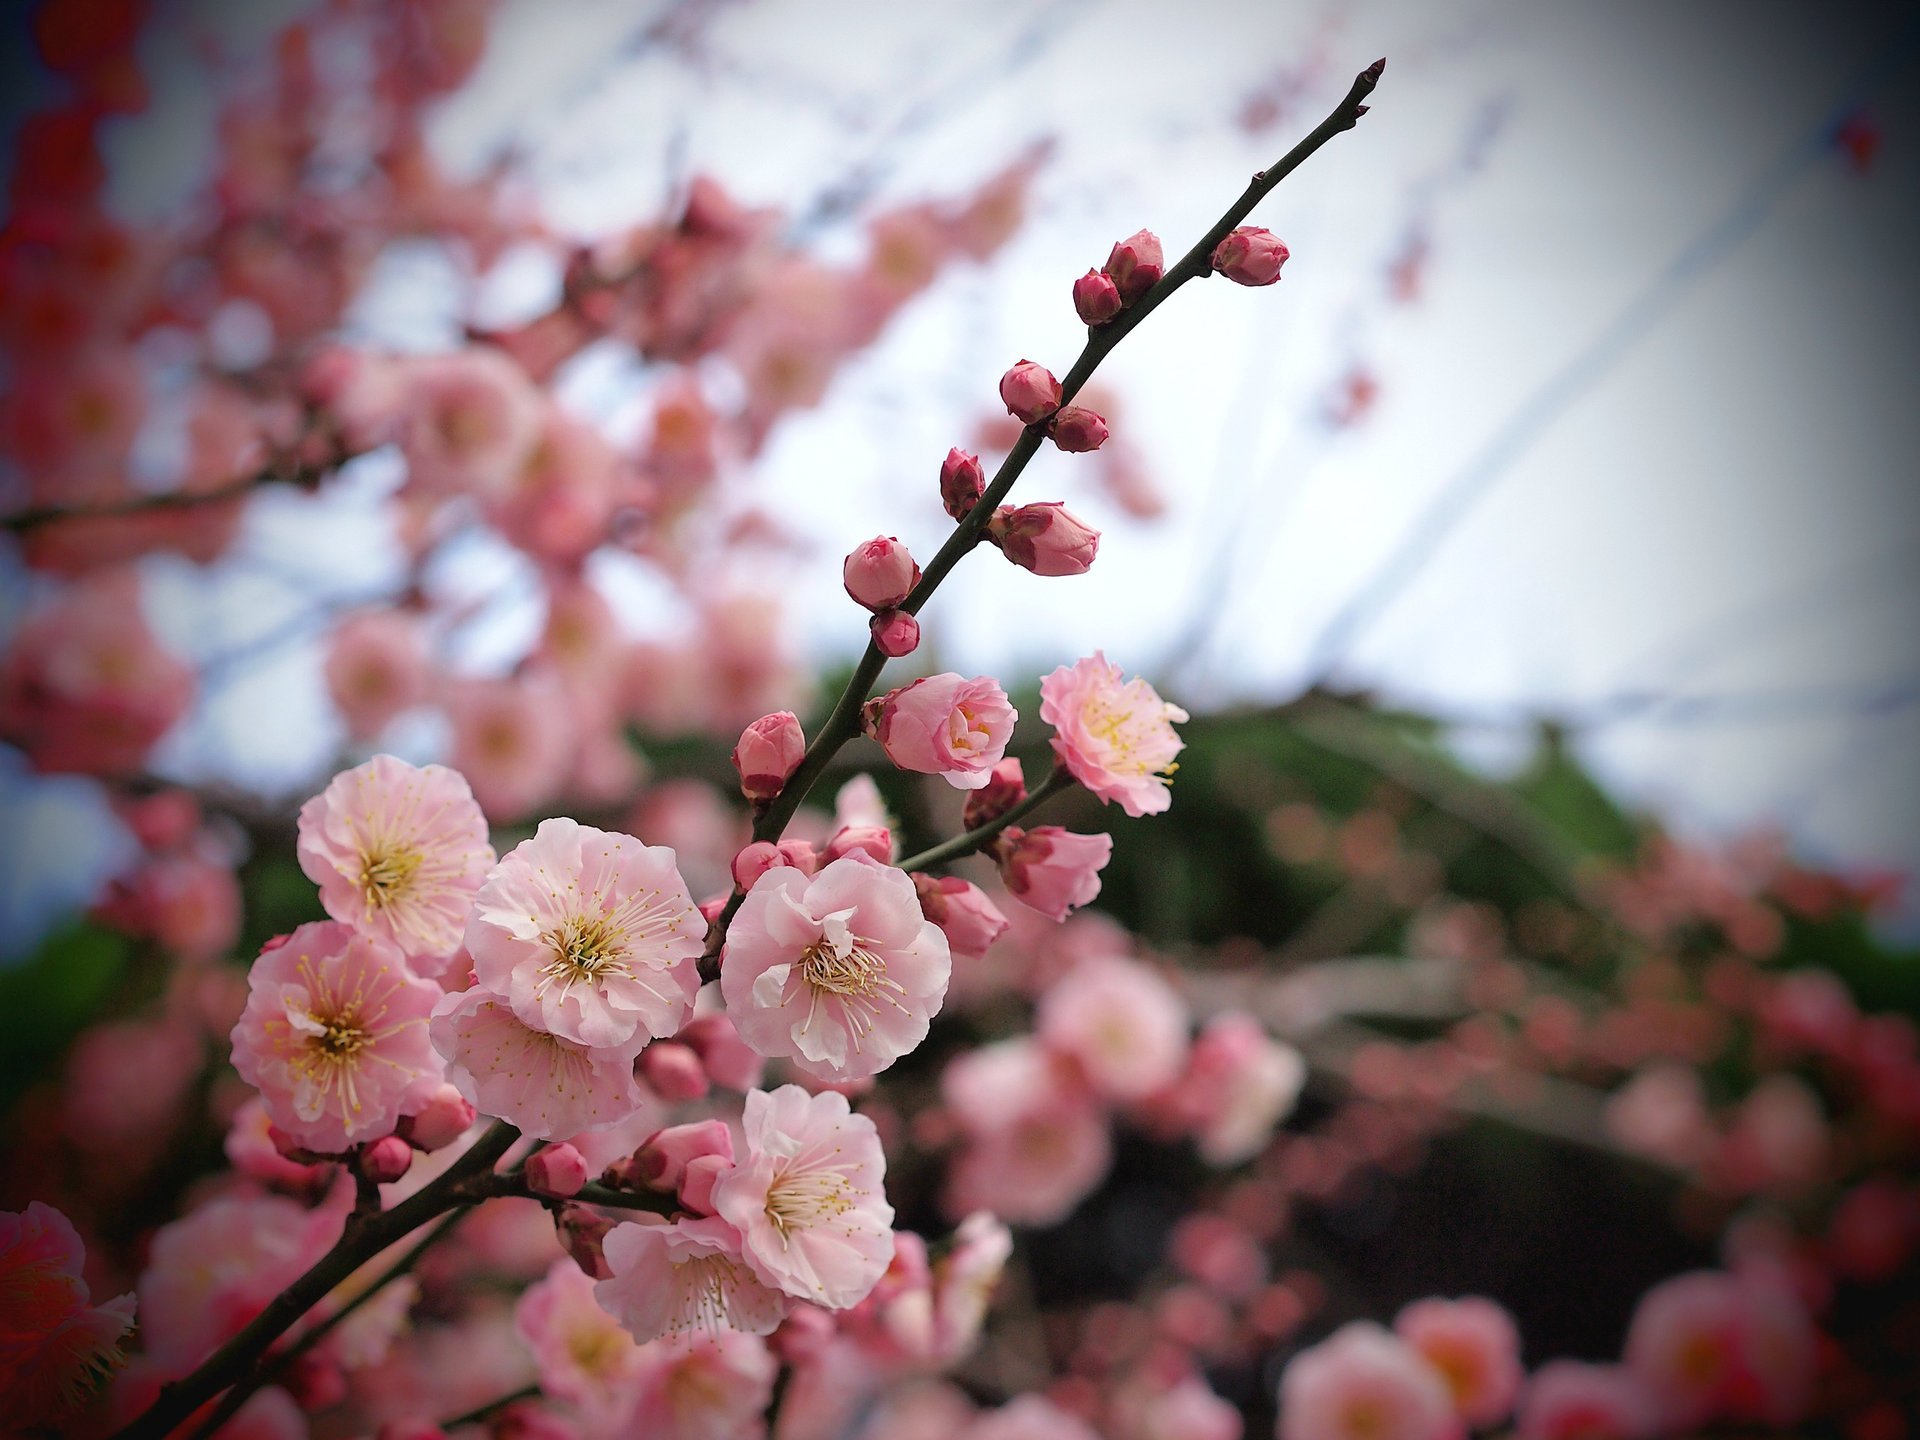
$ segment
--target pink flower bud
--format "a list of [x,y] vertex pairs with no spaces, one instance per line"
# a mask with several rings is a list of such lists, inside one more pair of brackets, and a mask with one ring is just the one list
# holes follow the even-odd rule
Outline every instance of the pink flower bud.
[[764,1069],[764,1059],[741,1039],[732,1021],[724,1015],[710,1015],[696,1019],[683,1028],[676,1039],[695,1048],[710,1080],[715,1084],[744,1093],[760,1086]]
[[1048,434],[1060,450],[1070,453],[1083,453],[1097,450],[1108,437],[1109,432],[1104,418],[1092,410],[1076,405],[1060,409],[1048,423]]
[[740,776],[742,793],[751,801],[770,800],[778,795],[805,753],[805,738],[798,719],[792,712],[783,711],[761,717],[744,730],[732,754],[732,761]]
[[810,875],[818,868],[819,862],[815,847],[810,840],[798,839],[784,839],[778,842],[778,847],[783,863]]
[[656,1041],[641,1053],[638,1068],[639,1075],[661,1099],[671,1102],[689,1101],[704,1097],[709,1089],[708,1077],[697,1053],[689,1046],[671,1041]]
[[844,586],[852,599],[870,610],[883,611],[898,605],[919,581],[922,572],[904,545],[894,537],[877,537],[854,548],[848,555],[843,567]]
[[1211,257],[1212,268],[1239,284],[1257,287],[1271,285],[1279,279],[1282,266],[1290,255],[1287,246],[1264,228],[1244,226],[1233,231],[1219,242]]
[[821,1354],[837,1334],[837,1326],[829,1312],[812,1305],[798,1304],[792,1309],[769,1340],[774,1352],[791,1365],[798,1365]]
[[965,958],[982,958],[994,941],[1009,928],[1009,922],[980,889],[959,877],[916,874],[914,879],[923,915],[945,933],[953,956]]
[[587,1275],[597,1280],[610,1279],[612,1272],[604,1257],[603,1241],[616,1223],[584,1205],[570,1202],[562,1206],[555,1216],[556,1235],[564,1249]]
[[436,1151],[461,1138],[476,1120],[476,1108],[451,1084],[443,1084],[420,1110],[402,1119],[397,1132],[417,1149],[426,1152]]
[[736,887],[743,891],[750,890],[755,882],[768,871],[785,863],[776,844],[769,841],[755,841],[742,848],[732,859],[730,870]]
[[710,925],[722,915],[730,898],[728,894],[722,893],[699,902],[697,907],[703,919]]
[[1066,576],[1086,573],[1097,554],[1099,532],[1077,519],[1060,502],[1043,502],[1017,507],[1002,507],[989,524],[985,533],[1012,562],[1041,576]]
[[1061,387],[1059,382],[1048,370],[1034,362],[1022,360],[1004,374],[999,385],[999,392],[1010,413],[1025,425],[1034,425],[1044,420],[1060,407]]
[[712,1197],[713,1187],[719,1179],[734,1169],[734,1161],[716,1154],[697,1156],[686,1165],[679,1189],[679,1200],[685,1208],[699,1214],[714,1214],[715,1210]]
[[367,1144],[362,1148],[356,1162],[356,1169],[367,1180],[380,1184],[392,1183],[404,1176],[412,1162],[413,1151],[411,1146],[397,1135],[390,1134]]
[[1142,299],[1164,275],[1164,260],[1161,242],[1152,232],[1143,229],[1114,245],[1104,269],[1115,285],[1123,304],[1129,307]]
[[544,1405],[533,1401],[518,1401],[495,1413],[490,1423],[490,1440],[579,1440],[579,1432],[566,1420]]
[[446,1432],[437,1425],[427,1420],[409,1417],[384,1422],[375,1434],[375,1440],[447,1440]]
[[665,1128],[649,1138],[634,1154],[609,1169],[609,1176],[616,1183],[634,1188],[673,1191],[678,1189],[689,1163],[700,1155],[713,1154],[732,1161],[734,1153],[731,1132],[722,1120],[710,1120]]
[[575,1146],[565,1143],[556,1143],[543,1147],[526,1160],[524,1170],[527,1187],[535,1194],[563,1199],[576,1195],[584,1188],[589,1177],[586,1159]]
[[1027,832],[1011,826],[998,837],[993,852],[1005,885],[1016,900],[1056,920],[1063,920],[1070,911],[1091,902],[1100,891],[1099,873],[1110,857],[1113,839],[1108,834],[1080,835],[1055,826],[1041,826]]
[[887,658],[900,658],[913,652],[919,645],[921,633],[916,617],[905,610],[889,609],[876,613],[870,623],[870,631],[875,645]]
[[846,855],[856,853],[863,854],[883,864],[891,864],[894,853],[892,836],[888,827],[873,825],[853,825],[844,827],[831,837],[824,852],[824,858],[829,863]]
[[1002,759],[991,771],[987,785],[967,796],[963,809],[963,826],[970,831],[995,820],[1026,798],[1027,793],[1021,763],[1016,757]]
[[956,447],[950,450],[940,470],[940,490],[943,506],[950,517],[957,521],[964,519],[978,502],[985,489],[984,473],[977,456]]
[[1105,324],[1121,311],[1123,304],[1119,289],[1111,277],[1100,271],[1091,269],[1073,284],[1072,293],[1076,312],[1084,323],[1091,328]]

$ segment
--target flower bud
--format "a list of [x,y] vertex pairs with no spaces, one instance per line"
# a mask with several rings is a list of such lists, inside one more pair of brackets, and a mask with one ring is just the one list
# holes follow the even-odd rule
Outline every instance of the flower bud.
[[963,826],[970,831],[998,818],[1026,798],[1027,793],[1021,763],[1017,758],[1010,757],[1002,760],[993,767],[986,785],[968,795],[963,808]]
[[1087,273],[1075,282],[1072,288],[1073,299],[1076,311],[1083,322],[1090,327],[1097,327],[1106,323],[1121,311],[1123,304],[1119,290],[1111,277],[1100,271],[1090,269]]
[[898,605],[919,581],[921,572],[905,546],[895,537],[876,537],[850,551],[843,566],[843,581],[848,594],[858,603],[871,610],[882,611]]
[[616,1223],[584,1205],[569,1202],[561,1206],[555,1217],[556,1235],[563,1248],[587,1275],[597,1280],[611,1279],[611,1270],[603,1255],[603,1241]]
[[679,1188],[679,1200],[685,1208],[698,1214],[710,1215],[715,1213],[712,1197],[713,1187],[720,1178],[735,1168],[731,1159],[715,1154],[708,1154],[696,1157],[686,1165]]
[[355,1162],[356,1169],[366,1180],[379,1184],[393,1183],[404,1176],[411,1164],[413,1148],[396,1134],[389,1134],[363,1146]]
[[1071,453],[1082,453],[1097,450],[1108,437],[1109,432],[1104,417],[1085,407],[1074,405],[1059,410],[1048,423],[1048,434],[1060,450]]
[[1099,873],[1110,857],[1112,842],[1110,834],[1081,835],[1056,826],[1041,826],[1027,832],[1011,826],[998,837],[992,849],[1004,883],[1013,898],[1057,921],[1063,920],[1071,910],[1089,903],[1101,889]]
[[730,871],[736,887],[742,891],[750,890],[756,881],[768,871],[784,863],[777,845],[769,841],[757,841],[749,844],[736,853],[731,862]]
[[871,825],[853,825],[844,827],[831,837],[824,853],[825,860],[829,862],[854,853],[864,854],[882,864],[891,864],[893,857],[893,840],[889,829],[883,826]]
[[610,1183],[635,1189],[678,1190],[689,1162],[702,1155],[718,1155],[731,1162],[734,1155],[732,1135],[723,1120],[710,1120],[670,1127],[657,1132],[630,1156],[610,1167],[606,1175]]
[[941,929],[946,936],[953,956],[965,958],[983,957],[993,942],[1010,927],[1007,919],[979,888],[957,876],[913,875],[924,917]]
[[1068,576],[1087,572],[1097,553],[1099,533],[1070,514],[1060,502],[1043,502],[1017,507],[1002,507],[987,527],[986,534],[1012,562],[1041,576]]
[[566,1420],[543,1404],[533,1401],[517,1401],[496,1412],[490,1422],[490,1440],[579,1440],[579,1432]]
[[1274,284],[1280,277],[1280,269],[1290,255],[1287,246],[1263,227],[1242,226],[1223,238],[1214,249],[1211,259],[1213,269],[1239,284],[1258,287]]
[[1164,260],[1161,242],[1152,232],[1143,229],[1113,246],[1104,269],[1115,285],[1123,305],[1130,306],[1142,299],[1164,275]]
[[836,1322],[828,1311],[808,1304],[794,1306],[768,1340],[774,1352],[791,1365],[799,1365],[820,1355],[837,1334]]
[[900,658],[913,652],[918,646],[921,636],[920,626],[915,616],[905,610],[887,609],[875,614],[870,623],[870,631],[875,645],[887,658]]
[[732,1021],[722,1013],[697,1018],[684,1027],[676,1038],[680,1042],[691,1046],[699,1056],[706,1074],[713,1083],[744,1093],[760,1086],[764,1070],[764,1059],[741,1039]]
[[976,455],[955,447],[950,450],[940,470],[940,490],[943,506],[950,517],[957,521],[964,519],[979,501],[985,489],[984,472]]
[[1024,358],[1002,376],[999,386],[999,392],[1010,413],[1025,425],[1034,425],[1044,420],[1060,407],[1061,387],[1059,382],[1047,369]]
[[742,793],[751,801],[770,800],[778,795],[804,755],[805,739],[798,717],[791,712],[783,711],[761,717],[744,730],[732,754],[732,761],[740,776]]
[[709,1088],[708,1076],[697,1052],[687,1045],[669,1041],[656,1041],[642,1052],[637,1069],[640,1076],[661,1099],[671,1102],[685,1102],[705,1097]]
[[576,1195],[584,1188],[589,1177],[587,1163],[581,1152],[571,1144],[558,1143],[545,1146],[526,1159],[524,1170],[527,1186],[534,1194],[563,1199]]
[[426,1152],[436,1151],[461,1138],[476,1120],[476,1109],[452,1084],[443,1084],[419,1111],[401,1120],[397,1132],[417,1149]]

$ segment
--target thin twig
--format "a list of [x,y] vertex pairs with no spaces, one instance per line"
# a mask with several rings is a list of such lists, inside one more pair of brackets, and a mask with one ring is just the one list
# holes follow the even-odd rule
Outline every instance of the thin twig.
[[1041,785],[1001,816],[899,862],[898,868],[910,872],[922,870],[945,864],[976,852],[1005,829],[1023,819],[1047,800],[1073,784],[1073,778],[1064,766],[1057,766]]

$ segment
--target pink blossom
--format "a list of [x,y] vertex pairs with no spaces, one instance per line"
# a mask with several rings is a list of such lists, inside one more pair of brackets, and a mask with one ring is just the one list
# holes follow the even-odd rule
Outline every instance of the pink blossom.
[[415,618],[395,609],[375,609],[349,616],[332,633],[324,668],[329,693],[354,740],[370,740],[379,735],[393,719],[427,699],[427,659]]
[[905,546],[896,538],[882,536],[856,546],[848,555],[843,566],[843,581],[849,596],[869,610],[882,611],[899,605],[919,581],[921,570]]
[[510,1002],[516,1015],[529,1026],[582,1045],[601,1048],[671,1035],[685,1022],[699,986],[697,967],[706,929],[675,866],[674,851],[556,817],[542,822],[535,835],[506,855],[475,896],[465,938],[479,984]]
[[38,769],[115,776],[138,769],[153,746],[187,710],[194,688],[192,671],[161,647],[141,615],[139,575],[130,570],[100,572],[76,583],[30,614],[13,631],[0,664],[0,734],[27,751]]
[[513,544],[538,557],[564,564],[577,562],[605,540],[622,477],[620,455],[594,426],[548,401],[540,405],[537,431],[518,465],[511,468],[498,490],[490,492],[489,518],[496,529]]
[[583,1154],[572,1145],[562,1142],[547,1145],[528,1157],[523,1167],[528,1189],[538,1195],[562,1199],[577,1195],[591,1177]]
[[1123,682],[1121,670],[1099,653],[1055,670],[1041,682],[1042,718],[1056,730],[1051,747],[1073,776],[1104,802],[1118,802],[1127,814],[1135,817],[1164,811],[1170,803],[1168,780],[1177,768],[1174,758],[1184,746],[1172,725],[1190,718],[1183,709],[1163,701],[1143,678]]
[[957,788],[971,790],[985,786],[1011,738],[1017,716],[1000,686],[988,677],[965,678],[951,672],[919,679],[869,704],[869,730],[895,764],[905,770],[940,776]]
[[768,870],[748,893],[728,931],[721,964],[722,993],[740,1037],[762,1055],[786,1058],[818,1078],[839,1081],[874,1075],[920,1044],[944,999],[951,968],[947,939],[938,927],[924,919],[912,879],[904,871],[851,854],[835,860],[810,877],[789,866]]
[[1130,306],[1144,297],[1162,277],[1164,270],[1164,253],[1160,239],[1150,231],[1143,229],[1114,245],[1103,269],[1116,285],[1123,303]]
[[943,507],[954,521],[963,520],[981,498],[985,487],[985,478],[978,456],[954,446],[943,461],[939,478],[939,486]]
[[124,1295],[94,1306],[83,1270],[86,1252],[77,1232],[60,1210],[34,1201],[22,1213],[0,1212],[0,1426],[8,1432],[35,1433],[60,1423],[85,1400],[99,1380],[123,1364],[121,1341],[135,1319],[133,1295]]
[[1022,359],[1005,373],[999,383],[999,393],[1009,412],[1024,425],[1031,426],[1045,420],[1058,409],[1062,398],[1061,383],[1046,369],[1034,362]]
[[1508,1418],[1523,1378],[1518,1330],[1506,1309],[1483,1297],[1466,1297],[1452,1301],[1436,1298],[1417,1301],[1403,1308],[1395,1318],[1393,1330],[1426,1359],[1448,1385],[1457,1414],[1471,1427],[1484,1429]]
[[555,1261],[543,1279],[526,1290],[514,1307],[514,1327],[534,1355],[542,1393],[579,1408],[594,1429],[611,1430],[623,1420],[638,1395],[644,1363],[638,1344],[596,1298],[596,1284],[568,1257]]
[[341,1231],[343,1214],[337,1207],[312,1210],[282,1197],[228,1198],[215,1199],[157,1231],[138,1287],[140,1328],[146,1357],[167,1377],[182,1375],[251,1320],[330,1248]]
[[1106,420],[1098,413],[1084,406],[1068,405],[1056,412],[1049,420],[1047,426],[1048,434],[1059,450],[1069,453],[1085,453],[1098,450],[1110,436]]
[[955,1364],[969,1354],[978,1338],[990,1303],[1012,1252],[1012,1236],[1006,1225],[991,1213],[976,1210],[958,1225],[946,1255],[934,1265],[932,1277],[932,1337],[935,1357],[943,1364]]
[[1676,1062],[1654,1062],[1642,1068],[1606,1101],[1601,1117],[1608,1134],[1625,1148],[1678,1168],[1689,1168],[1701,1162],[1713,1140],[1712,1123],[1697,1070]]
[[504,495],[520,467],[526,462],[540,437],[540,396],[520,367],[496,348],[476,346],[443,355],[422,357],[403,362],[400,447],[408,463],[408,488],[436,496],[466,493],[490,499]]
[[283,943],[265,951],[251,967],[247,1007],[232,1032],[233,1062],[241,1077],[259,1089],[273,1123],[306,1149],[325,1154],[339,1153],[357,1142],[392,1133],[404,1113],[425,1103],[442,1083],[441,1066],[428,1037],[428,1017],[442,994],[438,985],[413,975],[400,953],[386,942],[334,922],[314,922],[298,927]]
[[1084,959],[1041,1000],[1036,1019],[1037,1035],[1057,1054],[1072,1058],[1095,1092],[1113,1101],[1137,1100],[1172,1082],[1182,1072],[1188,1053],[1189,1016],[1184,1002],[1161,977],[1140,963],[1115,956]]
[[892,1208],[884,1198],[884,1155],[872,1120],[851,1113],[846,1097],[832,1091],[813,1096],[791,1084],[772,1092],[754,1091],[747,1096],[744,1109],[745,1157],[714,1188],[713,1201],[719,1215],[740,1231],[746,1263],[764,1284],[832,1309],[845,1309],[861,1300],[883,1274],[893,1253]]
[[965,1141],[950,1165],[946,1197],[948,1213],[966,1214],[983,1208],[1013,1223],[1044,1225],[1063,1219],[1105,1177],[1113,1156],[1107,1115],[1033,1039],[1023,1038],[999,1042],[962,1053],[947,1065],[941,1080],[941,1094]]
[[1321,1343],[1296,1354],[1283,1372],[1280,1390],[1280,1440],[1449,1440],[1459,1426],[1444,1382],[1414,1349],[1385,1329],[1370,1322],[1350,1322]]
[[1730,1394],[1740,1382],[1743,1365],[1743,1296],[1736,1278],[1720,1272],[1698,1271],[1675,1277],[1649,1290],[1634,1309],[1624,1347],[1625,1364],[1655,1400],[1663,1425],[1688,1429],[1727,1411]]
[[482,808],[496,820],[519,819],[558,793],[571,762],[574,727],[565,689],[551,669],[531,665],[515,676],[501,679],[468,679],[449,687],[445,704],[453,730],[452,766],[465,776]]
[[1056,826],[1042,826],[1029,830],[1008,826],[997,838],[993,853],[1010,894],[1023,904],[1059,922],[1071,911],[1092,901],[1100,891],[1099,873],[1111,856],[1112,840],[1109,834],[1081,835]]
[[653,1440],[755,1440],[764,1435],[764,1419],[779,1366],[762,1338],[731,1329],[709,1334],[697,1332],[680,1339],[662,1339],[642,1347],[640,1391],[626,1432]]
[[1249,1160],[1268,1144],[1279,1121],[1293,1110],[1306,1078],[1306,1063],[1297,1049],[1272,1039],[1252,1016],[1231,1011],[1211,1019],[1193,1042],[1187,1072],[1179,1084],[1179,1105],[1203,1158],[1215,1166],[1230,1166]]
[[1083,323],[1090,327],[1097,327],[1105,324],[1121,311],[1123,304],[1118,288],[1110,277],[1101,271],[1091,269],[1073,283],[1072,296],[1076,312]]
[[1523,1440],[1645,1440],[1656,1432],[1655,1410],[1650,1397],[1628,1369],[1618,1366],[1603,1366],[1558,1359],[1542,1366],[1527,1382],[1517,1416],[1516,1434]]
[[732,754],[732,762],[740,777],[741,791],[748,799],[758,801],[770,800],[778,795],[803,757],[806,747],[805,737],[796,714],[782,710],[762,717],[745,728]]
[[868,624],[873,643],[881,654],[889,658],[902,658],[917,649],[921,639],[921,629],[915,616],[902,609],[886,609],[876,613]]
[[661,1224],[628,1223],[616,1226],[602,1244],[612,1276],[595,1284],[596,1300],[642,1342],[703,1330],[710,1332],[728,1328],[759,1336],[773,1332],[791,1304],[786,1295],[762,1283],[742,1260],[740,1234],[724,1219],[708,1217]]
[[633,1061],[647,1040],[640,1029],[623,1045],[594,1049],[525,1024],[506,1000],[479,986],[462,993],[447,995],[436,1008],[431,1023],[432,1042],[447,1062],[447,1078],[483,1114],[506,1119],[535,1139],[567,1138],[627,1119],[644,1100],[633,1076]]
[[984,534],[1015,564],[1045,578],[1086,574],[1096,557],[1101,533],[1075,516],[1060,502],[1041,502],[1015,507],[1001,506],[990,521]]
[[943,931],[953,957],[980,958],[1009,927],[1007,919],[977,886],[955,876],[934,876],[920,873],[913,876],[923,915]]
[[1038,1394],[1026,1394],[1015,1398],[999,1409],[984,1412],[963,1429],[955,1440],[1099,1440],[1098,1435],[1083,1421]]
[[458,948],[470,904],[494,858],[484,817],[462,775],[437,764],[417,768],[388,754],[336,775],[323,792],[301,806],[296,850],[303,872],[321,888],[321,903],[332,918],[424,962],[438,961]]
[[1219,241],[1211,257],[1212,268],[1238,284],[1257,287],[1271,285],[1279,279],[1282,266],[1289,257],[1289,248],[1270,232],[1261,227],[1241,226]]

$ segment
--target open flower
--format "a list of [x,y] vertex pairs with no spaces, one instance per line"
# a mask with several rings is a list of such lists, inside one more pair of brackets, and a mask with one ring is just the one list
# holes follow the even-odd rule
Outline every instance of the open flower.
[[1067,667],[1058,668],[1041,682],[1042,718],[1057,730],[1051,746],[1075,779],[1105,802],[1117,802],[1132,817],[1164,811],[1170,803],[1168,780],[1177,768],[1173,758],[1184,747],[1171,722],[1188,720],[1186,711],[1162,700],[1145,679],[1123,680],[1121,670],[1098,652]]
[[1017,716],[1000,686],[989,677],[966,678],[950,672],[919,679],[870,704],[870,732],[897,766],[908,771],[939,775],[957,788],[970,790],[984,788],[1011,738]]
[[544,1279],[526,1289],[514,1309],[515,1328],[534,1356],[543,1393],[580,1408],[597,1429],[614,1430],[625,1417],[636,1397],[641,1366],[640,1346],[597,1301],[595,1284],[570,1257],[555,1261]]
[[1447,1384],[1461,1419],[1474,1428],[1492,1427],[1509,1417],[1523,1379],[1519,1334],[1512,1318],[1503,1307],[1484,1297],[1469,1296],[1454,1300],[1427,1298],[1405,1306],[1394,1320],[1394,1331],[1423,1356]]
[[741,1233],[743,1259],[764,1284],[832,1309],[845,1309],[864,1299],[887,1268],[894,1250],[893,1211],[884,1196],[884,1155],[873,1121],[852,1113],[845,1097],[835,1091],[812,1095],[791,1084],[772,1092],[752,1091],[746,1098],[743,1123],[747,1155],[713,1188],[715,1210]]
[[633,1061],[647,1042],[642,1031],[620,1046],[592,1048],[530,1026],[517,1016],[508,1002],[482,987],[444,997],[431,1019],[431,1041],[447,1062],[446,1077],[482,1114],[504,1118],[535,1139],[567,1138],[627,1119],[641,1106],[643,1097],[633,1077]]
[[525,1024],[582,1045],[601,1048],[673,1034],[686,1020],[698,988],[697,965],[706,930],[670,850],[559,818],[543,821],[536,834],[509,853],[477,893],[465,936],[479,984],[506,1000]]
[[65,1419],[87,1399],[99,1379],[118,1368],[124,1359],[119,1343],[135,1319],[133,1297],[127,1294],[94,1306],[83,1270],[85,1251],[77,1232],[60,1210],[34,1201],[21,1213],[0,1213],[0,1381],[0,1430],[36,1431]]
[[331,918],[396,946],[408,956],[431,960],[449,955],[459,946],[469,904],[494,858],[484,817],[462,775],[441,765],[415,767],[387,754],[337,775],[321,794],[305,802],[299,814],[297,853],[303,872],[320,887],[322,904]]
[[786,1295],[762,1283],[742,1260],[740,1236],[732,1225],[716,1217],[680,1220],[668,1225],[629,1223],[616,1226],[606,1237],[602,1247],[612,1276],[595,1284],[595,1298],[641,1342],[699,1331],[735,1330],[760,1336],[775,1330],[791,1304]]
[[768,870],[754,883],[730,927],[721,965],[722,992],[740,1037],[759,1054],[789,1059],[810,1074],[832,1081],[864,1078],[884,1069],[923,1040],[944,999],[951,970],[949,945],[941,929],[924,918],[914,882],[906,873],[859,855],[846,855],[809,876],[789,865]]
[[1369,1321],[1349,1322],[1323,1342],[1298,1353],[1283,1372],[1280,1391],[1280,1440],[1450,1440],[1459,1427],[1445,1382],[1413,1348],[1387,1330]]
[[338,1153],[359,1142],[391,1133],[403,1114],[426,1102],[442,1082],[441,1065],[428,1036],[428,1018],[443,993],[438,985],[413,974],[400,952],[384,941],[330,921],[300,925],[285,941],[264,952],[251,968],[249,1002],[232,1032],[233,1063],[242,1077],[260,1091],[272,1122],[303,1147],[319,1153]]

